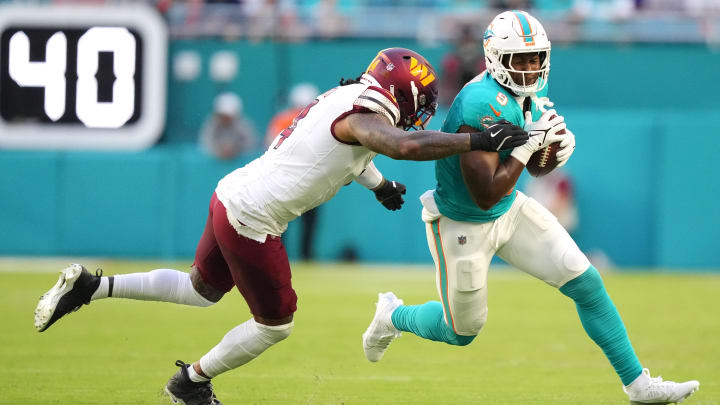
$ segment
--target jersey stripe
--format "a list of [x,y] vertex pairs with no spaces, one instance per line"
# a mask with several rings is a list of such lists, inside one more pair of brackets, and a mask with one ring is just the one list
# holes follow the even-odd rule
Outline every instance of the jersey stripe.
[[370,86],[362,92],[354,102],[355,106],[367,108],[367,109],[380,114],[387,118],[393,126],[398,124],[400,117],[400,112],[396,102],[392,97],[392,95],[383,89],[375,86]]
[[392,118],[392,122],[397,122],[398,118],[394,112],[392,111],[385,105],[382,102],[375,98],[363,95],[362,95],[358,98],[371,101],[375,103],[384,109]]
[[393,94],[392,94],[387,90],[383,88],[375,86],[369,86],[368,89],[371,89],[379,92],[382,94],[389,100],[399,109],[399,106]]

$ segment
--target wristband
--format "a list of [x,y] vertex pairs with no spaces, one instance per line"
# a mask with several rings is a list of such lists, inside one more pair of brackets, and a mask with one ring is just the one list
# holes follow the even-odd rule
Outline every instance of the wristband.
[[527,165],[527,163],[534,152],[534,151],[529,149],[525,145],[514,148],[510,155],[519,161],[524,165]]
[[479,133],[471,133],[470,136],[470,142],[471,150],[486,150],[486,143],[484,137],[485,132],[481,132]]
[[383,176],[375,166],[372,160],[361,173],[355,179],[358,183],[371,190],[377,187],[381,184],[383,180]]

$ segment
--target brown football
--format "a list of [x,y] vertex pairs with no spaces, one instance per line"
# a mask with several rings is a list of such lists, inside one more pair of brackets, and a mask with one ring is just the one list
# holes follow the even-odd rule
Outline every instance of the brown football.
[[540,150],[533,153],[526,166],[528,173],[535,177],[540,177],[545,175],[555,169],[558,163],[556,156],[556,154],[559,149],[560,142],[555,142]]
[[[559,149],[560,143],[559,141],[551,144],[535,152],[530,158],[526,166],[528,173],[534,177],[540,177],[547,174],[556,168],[559,162],[557,160],[556,154]],[[558,134],[565,134],[565,129],[558,131]]]

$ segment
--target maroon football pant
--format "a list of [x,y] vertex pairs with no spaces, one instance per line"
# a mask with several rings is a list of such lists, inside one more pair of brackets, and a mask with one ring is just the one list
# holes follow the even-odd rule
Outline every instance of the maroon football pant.
[[279,319],[292,315],[296,310],[297,297],[291,283],[291,272],[286,251],[280,237],[268,236],[264,244],[239,235],[228,221],[225,207],[213,193],[210,204],[209,214],[204,231],[197,247],[194,265],[198,268],[204,282],[223,292],[229,292],[235,285],[245,299],[253,315],[271,319]]

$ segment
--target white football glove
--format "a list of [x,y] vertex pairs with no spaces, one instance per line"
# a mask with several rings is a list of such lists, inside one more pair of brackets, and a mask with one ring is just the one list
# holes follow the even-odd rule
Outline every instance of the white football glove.
[[[541,149],[554,142],[563,141],[565,135],[556,133],[566,128],[564,117],[557,115],[556,110],[548,110],[542,114],[538,121],[532,122],[532,115],[529,111],[525,113],[525,124],[524,129],[530,137],[527,143],[514,149],[511,154],[515,158],[526,166],[533,153]],[[554,114],[554,118],[550,119]]]
[[565,139],[563,139],[560,145],[560,149],[557,151],[556,158],[558,162],[557,168],[561,167],[565,165],[574,151],[575,147],[575,136],[570,130],[566,128]]
[[548,107],[553,107],[554,103],[547,97],[541,97],[539,98],[534,96],[533,95],[532,100],[540,111],[544,113],[545,112],[546,112]]

